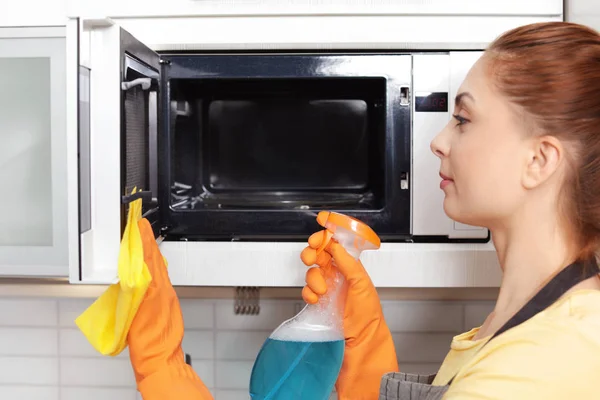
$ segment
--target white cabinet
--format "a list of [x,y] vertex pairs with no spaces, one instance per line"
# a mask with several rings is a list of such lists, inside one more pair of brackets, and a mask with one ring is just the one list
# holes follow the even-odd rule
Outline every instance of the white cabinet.
[[169,2],[161,0],[115,0],[95,1],[67,0],[69,17],[110,18],[154,50],[292,49],[447,49],[482,48],[500,33],[516,26],[543,21],[563,20],[563,0],[517,0],[495,1],[465,0],[392,1],[388,0],[331,0],[309,1],[277,0],[173,0]]
[[169,2],[161,0],[128,0],[80,1],[72,0],[70,5],[71,11],[79,15],[103,15],[115,18],[176,17],[207,16],[276,16],[280,17],[288,15],[401,15],[476,15],[480,16],[491,15],[519,16],[526,15],[545,16],[562,14],[562,0],[512,0],[496,1],[464,0],[393,1],[387,0],[327,0],[313,1],[281,0],[256,0],[252,1],[242,0],[173,0]]
[[[69,184],[67,138],[66,134],[65,57],[66,41],[64,28],[0,28],[0,186],[2,190],[0,205],[3,217],[0,226],[0,275],[28,276],[67,276],[69,263],[77,258],[77,245],[69,247],[69,232],[75,240],[76,235],[69,223],[69,206],[77,208],[77,204],[68,204]],[[76,175],[76,170],[69,175]]]
[[[66,24],[67,10],[67,0],[28,0],[8,1],[2,2],[2,12],[0,12],[0,27],[46,26],[49,27],[63,26]],[[78,3],[81,0],[73,0]]]
[[568,0],[565,5],[565,11],[566,21],[578,23],[586,25],[596,30],[600,31],[600,2],[597,0]]

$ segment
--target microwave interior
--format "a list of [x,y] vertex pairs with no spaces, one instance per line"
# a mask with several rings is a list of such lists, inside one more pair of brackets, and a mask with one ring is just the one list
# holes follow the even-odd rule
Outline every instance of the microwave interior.
[[123,134],[122,180],[124,204],[122,218],[126,217],[128,196],[135,187],[146,188],[143,211],[154,227],[167,240],[303,240],[318,229],[316,214],[322,210],[338,211],[366,221],[385,240],[405,240],[410,238],[410,191],[397,184],[410,168],[410,110],[393,96],[406,96],[410,74],[396,80],[394,67],[381,68],[381,59],[374,55],[204,54],[162,55],[163,63],[153,65],[137,55],[123,54],[124,80],[129,86],[122,94],[124,119]]
[[385,94],[385,80],[381,78],[249,78],[242,79],[171,79],[169,88],[171,109],[170,116],[170,207],[175,211],[225,210],[310,210],[321,209],[354,210],[380,210],[385,202],[384,173],[385,131],[383,123]]

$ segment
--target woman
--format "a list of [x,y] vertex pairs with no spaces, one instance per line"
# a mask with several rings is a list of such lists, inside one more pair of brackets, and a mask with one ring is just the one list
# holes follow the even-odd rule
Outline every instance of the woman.
[[[496,307],[481,326],[454,338],[446,359],[435,377],[408,377],[398,372],[391,336],[382,313],[377,293],[363,266],[334,243],[316,258],[315,251],[322,239],[322,231],[312,235],[301,257],[305,264],[324,266],[333,259],[349,283],[345,315],[346,353],[336,388],[340,399],[566,399],[589,399],[598,397],[595,379],[600,371],[600,283],[595,257],[600,241],[600,35],[580,25],[558,22],[528,25],[509,31],[496,40],[473,67],[458,92],[454,118],[431,143],[432,152],[441,159],[441,190],[445,192],[444,211],[455,221],[490,228],[503,276]],[[131,358],[144,399],[210,399],[209,393],[183,361],[180,345],[183,329],[179,306],[156,248],[153,288],[144,302],[129,337]],[[327,289],[320,268],[308,269],[303,298],[313,304]],[[143,245],[154,246],[152,239]]]

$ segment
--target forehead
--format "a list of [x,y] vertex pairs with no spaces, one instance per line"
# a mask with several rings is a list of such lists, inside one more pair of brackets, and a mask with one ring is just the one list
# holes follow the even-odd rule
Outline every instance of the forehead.
[[471,96],[472,100],[465,96],[462,98],[467,100],[461,103],[467,110],[487,119],[511,119],[517,115],[522,116],[522,111],[505,96],[499,90],[494,84],[490,68],[490,60],[484,55],[472,66],[458,90],[457,96],[467,91]]
[[459,88],[457,95],[467,92],[471,95],[473,100],[469,100],[467,96],[461,97],[466,100],[461,104],[472,117],[476,117],[479,122],[484,121],[500,130],[522,131],[530,129],[529,120],[523,110],[503,95],[493,82],[493,80],[490,70],[490,61],[485,55],[472,66],[465,79]]
[[486,97],[492,95],[493,93],[491,82],[488,72],[489,63],[485,57],[481,57],[472,67],[469,71],[464,80],[459,88],[458,93],[467,92],[471,93],[476,100],[480,97]]

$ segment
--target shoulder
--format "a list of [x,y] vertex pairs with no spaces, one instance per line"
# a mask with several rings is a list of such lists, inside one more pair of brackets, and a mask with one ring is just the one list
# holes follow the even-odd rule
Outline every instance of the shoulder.
[[594,398],[600,396],[600,390],[596,385],[600,368],[600,292],[583,292],[563,299],[552,307],[526,322],[502,334],[481,349],[470,362],[461,369],[448,393],[448,399],[527,399],[538,398],[551,399],[574,398]]

